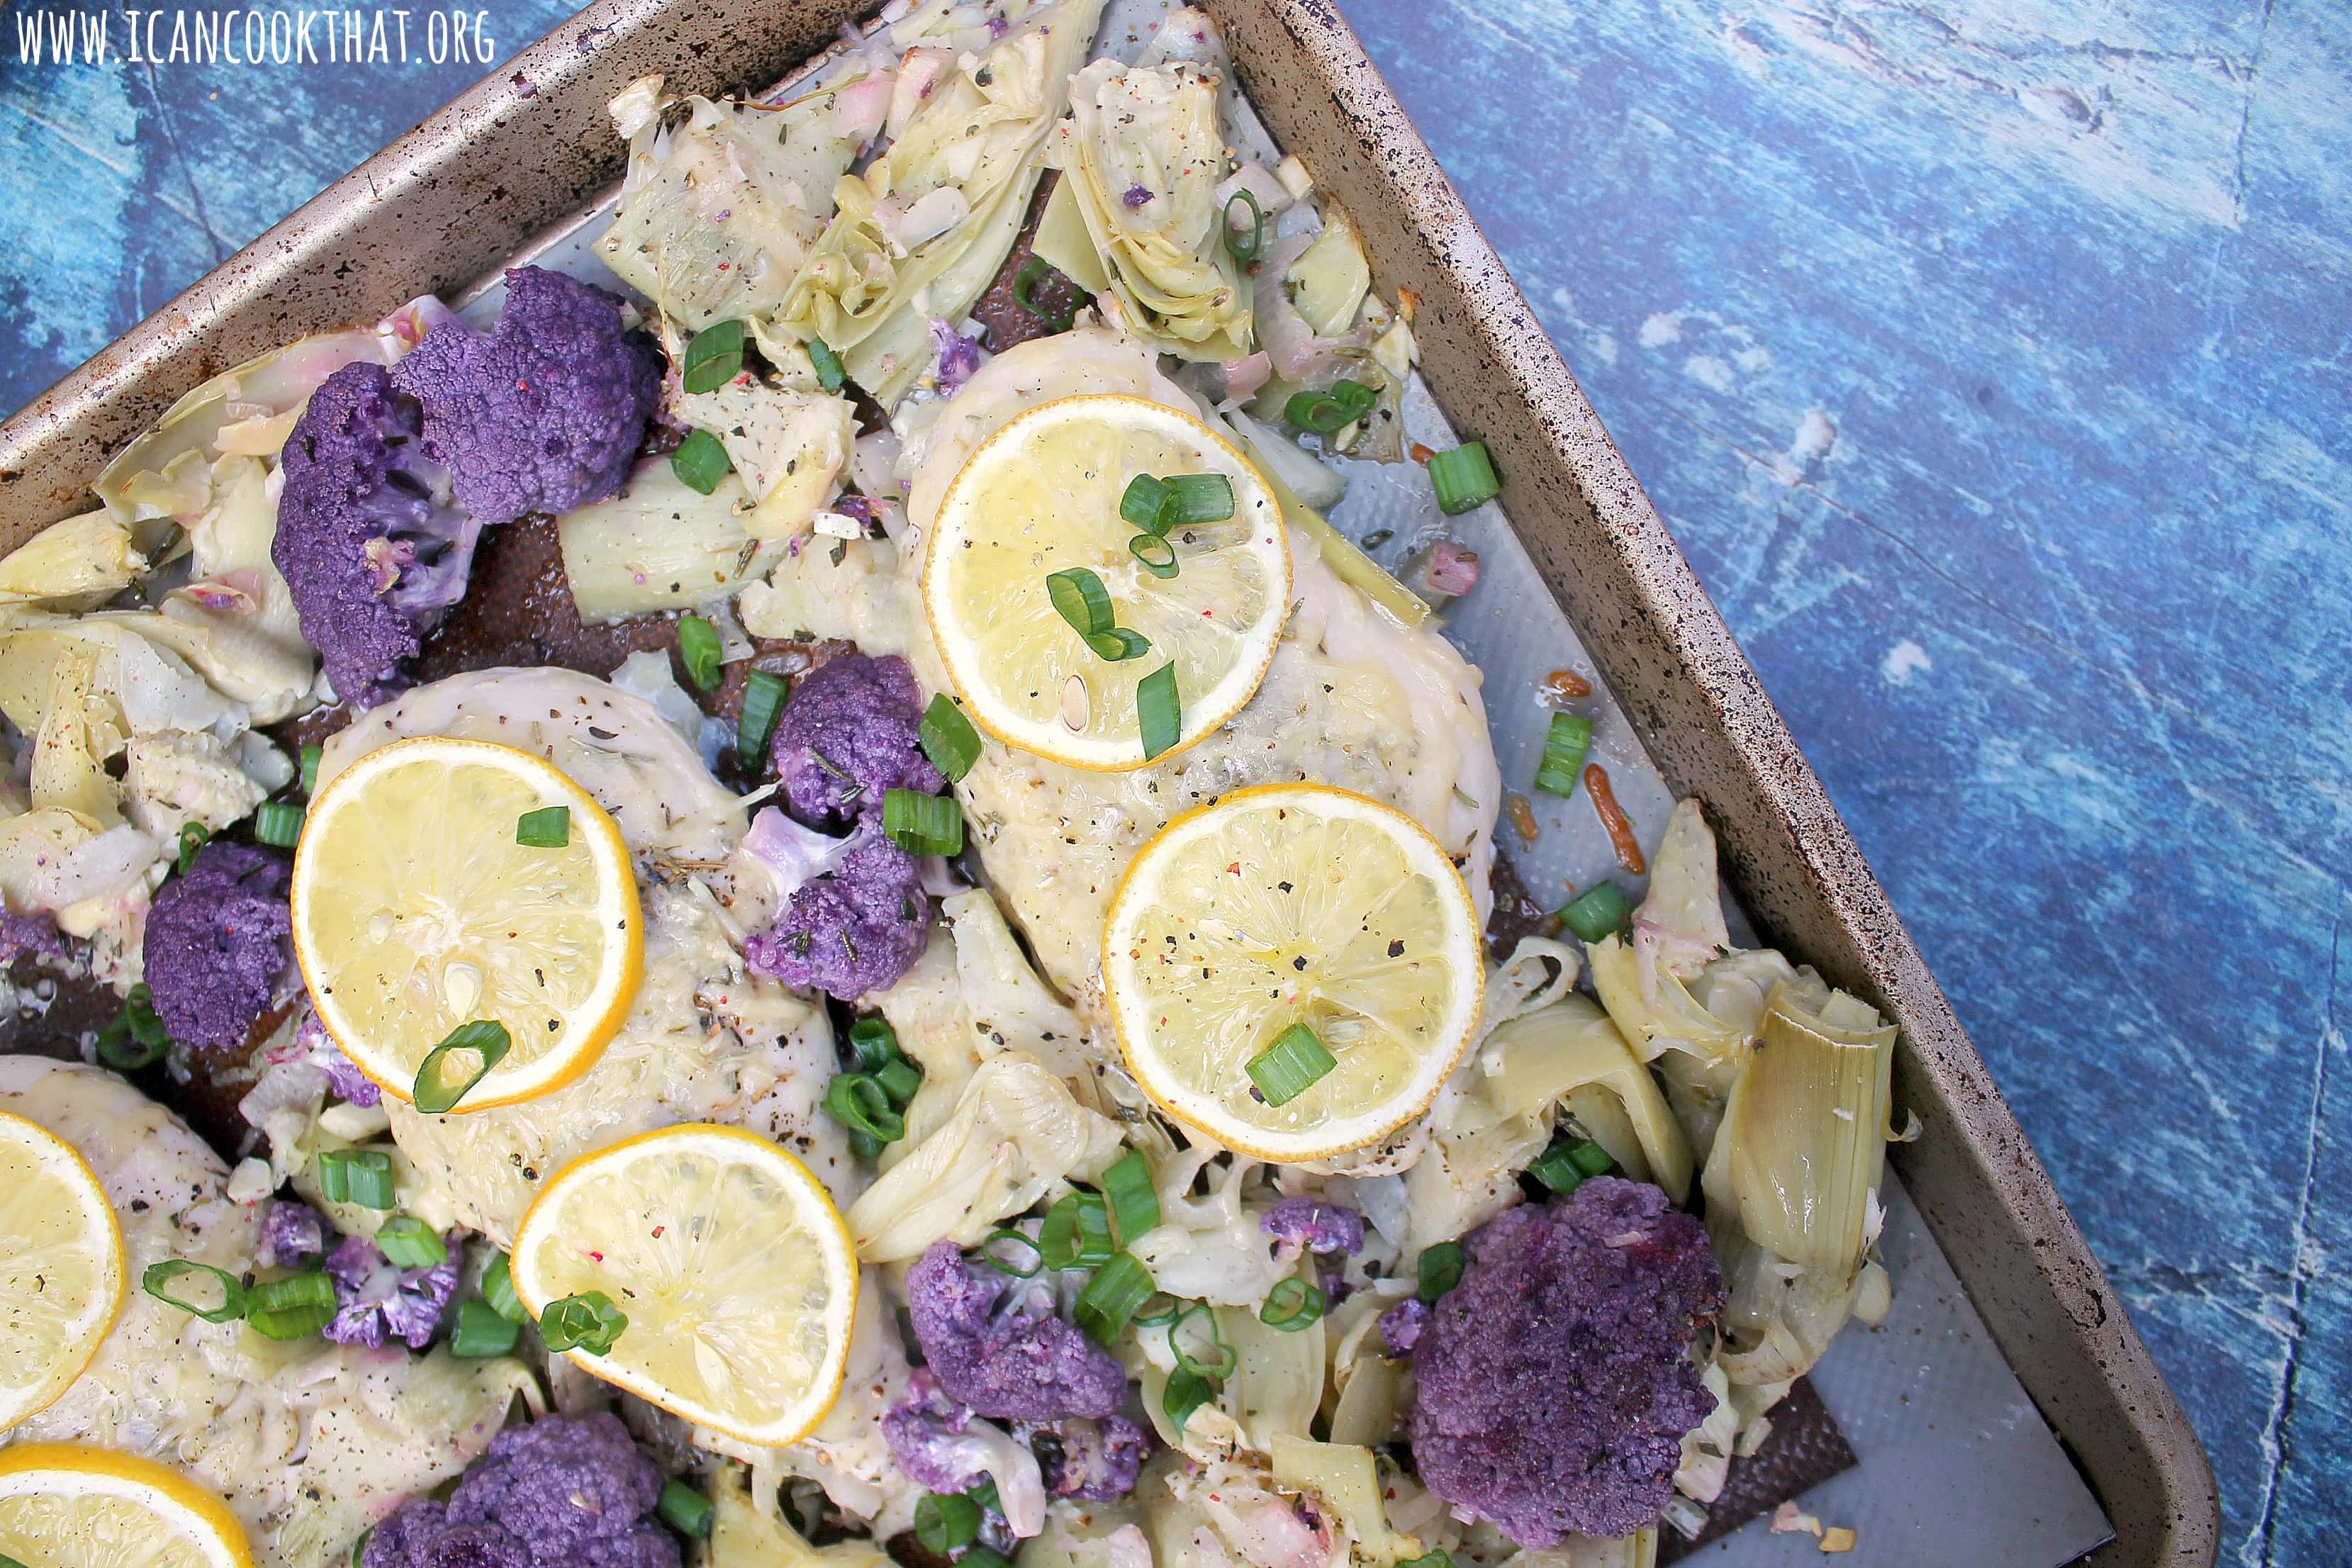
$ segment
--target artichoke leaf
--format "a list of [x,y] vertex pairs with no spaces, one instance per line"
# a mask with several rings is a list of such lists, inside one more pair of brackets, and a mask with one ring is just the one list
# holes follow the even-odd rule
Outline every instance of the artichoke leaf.
[[146,558],[132,545],[130,528],[110,512],[100,509],[54,522],[0,560],[0,604],[47,604],[61,608],[90,608],[122,591],[147,565]]
[[1371,1568],[1386,1568],[1421,1554],[1422,1543],[1414,1537],[1397,1533],[1389,1526],[1382,1502],[1383,1489],[1371,1447],[1359,1445],[1318,1442],[1288,1436],[1276,1438],[1270,1452],[1272,1477],[1284,1488],[1310,1494],[1328,1509],[1352,1542],[1354,1561]]
[[1318,338],[1335,338],[1351,328],[1370,286],[1370,264],[1355,225],[1343,207],[1327,199],[1323,214],[1324,227],[1284,275],[1283,283],[1297,310]]
[[[1573,1110],[1580,1095],[1603,1126],[1585,1121],[1586,1131],[1600,1138],[1613,1158],[1639,1179],[1655,1182],[1679,1205],[1686,1200],[1695,1166],[1691,1151],[1657,1084],[1607,1014],[1583,996],[1571,994],[1547,1006],[1510,1020],[1490,1032],[1476,1052],[1481,1076],[1475,1100],[1485,1108],[1494,1123],[1531,1122],[1548,1136],[1549,1125],[1563,1101]],[[1607,1116],[1603,1096],[1615,1107],[1615,1116]]]
[[751,502],[740,476],[730,472],[706,496],[684,482],[667,458],[656,458],[635,467],[620,495],[563,513],[556,523],[566,578],[583,625],[599,626],[635,616],[690,609],[737,592],[755,575],[759,546],[746,524]]
[[1305,1439],[1322,1404],[1326,1370],[1326,1331],[1321,1319],[1300,1331],[1289,1333],[1264,1323],[1255,1306],[1221,1306],[1213,1310],[1220,1335],[1234,1353],[1236,1366],[1217,1394],[1220,1405],[1233,1416],[1251,1447],[1268,1452],[1282,1441]]

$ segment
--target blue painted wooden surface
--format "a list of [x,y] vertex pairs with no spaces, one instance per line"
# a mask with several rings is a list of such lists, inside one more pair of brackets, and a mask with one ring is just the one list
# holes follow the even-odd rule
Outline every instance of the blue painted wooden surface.
[[[2127,5],[2057,0],[1348,0],[1348,13],[1476,211],[1715,595],[1950,993],[2210,1445],[2226,1499],[2228,1562],[2335,1563],[2352,1468],[2337,1452],[2352,1410],[2352,1087],[2336,995],[2352,863],[2352,24],[2322,0]],[[474,68],[32,68],[0,26],[0,406],[13,406],[471,79]],[[503,0],[491,19],[509,51],[555,21],[562,5]]]

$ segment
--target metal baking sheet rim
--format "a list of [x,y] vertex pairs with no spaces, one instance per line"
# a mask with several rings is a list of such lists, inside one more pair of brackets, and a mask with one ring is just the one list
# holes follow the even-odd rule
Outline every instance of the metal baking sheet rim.
[[[1412,289],[1428,380],[1453,423],[1487,441],[1506,479],[1505,508],[1672,785],[1702,796],[1719,829],[1730,875],[1760,928],[1841,984],[1875,999],[1904,1028],[1895,1093],[1925,1123],[1926,1136],[1898,1152],[1898,1169],[2005,1357],[2088,1478],[2118,1533],[2095,1563],[2202,1568],[2218,1555],[2219,1500],[2206,1455],[1934,979],[1724,623],[1508,275],[1330,0],[1202,0],[1227,32],[1252,101],[1285,144],[1313,150],[1318,173],[1366,229],[1384,289]],[[846,13],[829,0],[773,0],[752,10],[706,0],[609,0],[587,9],[299,210],[0,426],[0,549],[73,510],[107,457],[205,376],[297,335],[382,313],[419,292],[464,285],[613,184],[624,155],[602,112],[614,91],[653,70],[694,91],[752,91],[830,42]]]

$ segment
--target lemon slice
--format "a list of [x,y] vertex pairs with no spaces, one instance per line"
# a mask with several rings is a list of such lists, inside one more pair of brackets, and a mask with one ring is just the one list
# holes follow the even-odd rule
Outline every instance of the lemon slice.
[[751,1444],[776,1447],[794,1443],[818,1424],[835,1403],[845,1375],[859,1284],[855,1247],[826,1189],[794,1155],[744,1129],[688,1123],[640,1134],[574,1162],[555,1174],[524,1216],[512,1248],[512,1283],[535,1318],[562,1298],[600,1291],[627,1316],[627,1324],[604,1354],[579,1348],[567,1352],[580,1367],[686,1419]]
[[[1168,1114],[1229,1148],[1283,1163],[1323,1159],[1377,1142],[1425,1110],[1465,1051],[1483,1005],[1484,967],[1478,921],[1465,882],[1440,845],[1409,816],[1357,794],[1311,784],[1247,788],[1174,820],[1139,852],[1118,888],[1105,928],[1105,992],[1130,1070]],[[1309,1088],[1272,1104],[1248,1068],[1296,1026],[1304,1026],[1336,1060]]]
[[242,1528],[221,1500],[169,1468],[145,1459],[95,1447],[43,1442],[0,1449],[0,1554],[37,1568],[253,1568],[253,1556]]
[[52,1404],[77,1379],[110,1331],[125,1294],[127,1268],[116,1215],[98,1179],[75,1148],[41,1125],[0,1111],[0,1433]]
[[[425,1058],[459,1026],[486,1020],[504,1026],[511,1046],[453,1108],[466,1112],[514,1103],[557,1089],[588,1070],[625,1018],[642,971],[642,923],[631,856],[610,816],[563,773],[533,754],[482,742],[425,736],[371,751],[334,777],[311,805],[297,852],[290,897],[294,952],[323,1025],[352,1063],[391,1095],[408,1101]],[[568,844],[540,848],[517,842],[520,816],[557,805],[568,808]]]
[[[1228,721],[1256,692],[1280,637],[1288,608],[1291,562],[1279,505],[1262,478],[1240,453],[1195,417],[1141,397],[1085,395],[1045,403],[1010,420],[971,455],[944,492],[923,572],[922,593],[940,656],[972,721],[1004,743],[1077,768],[1119,772],[1146,763],[1136,689],[1142,679],[1171,665],[1181,720],[1164,754],[1184,749]],[[1176,574],[1158,577],[1129,549],[1139,530],[1119,510],[1129,482],[1138,476],[1221,475],[1232,487],[1234,514],[1224,521],[1178,525],[1168,532]],[[1046,578],[1076,567],[1097,574],[1118,626],[1148,640],[1148,651],[1117,662],[1101,657],[1055,609]]]

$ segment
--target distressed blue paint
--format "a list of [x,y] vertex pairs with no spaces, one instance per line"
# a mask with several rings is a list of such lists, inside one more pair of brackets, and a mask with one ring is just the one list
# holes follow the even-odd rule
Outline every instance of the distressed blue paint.
[[[2251,1565],[2340,1561],[2334,1529],[2352,1473],[2336,1451],[2352,1414],[2352,1079],[2336,998],[2352,856],[2352,26],[2319,0],[2132,5],[2049,0],[1767,0],[1563,5],[1556,0],[1351,0],[1348,12],[1486,225],[1704,576],[1936,966],[2208,1441],[2223,1483],[2231,1560]],[[27,72],[0,73],[1,405],[24,398],[464,83],[466,71]],[[496,13],[510,47],[562,14],[534,0]]]

